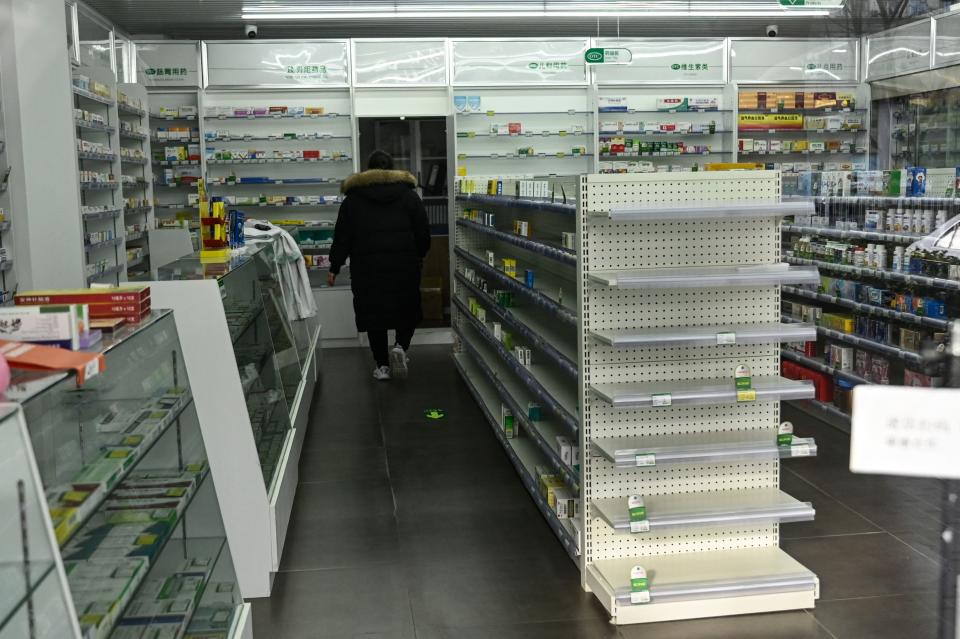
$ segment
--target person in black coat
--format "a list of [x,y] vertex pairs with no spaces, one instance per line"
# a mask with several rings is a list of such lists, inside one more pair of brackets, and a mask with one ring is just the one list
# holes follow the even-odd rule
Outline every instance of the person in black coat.
[[[416,191],[416,178],[408,172],[395,170],[392,157],[383,151],[374,151],[368,161],[368,170],[351,176],[341,186],[346,196],[340,207],[330,257],[329,285],[333,286],[341,268],[349,258],[354,311],[358,331],[367,333],[376,364],[373,377],[382,381],[406,376],[409,359],[407,353],[416,327],[422,319],[420,287],[422,261],[429,251],[431,242],[428,219],[422,200]],[[390,328],[396,331],[396,343],[388,353],[387,332]]]

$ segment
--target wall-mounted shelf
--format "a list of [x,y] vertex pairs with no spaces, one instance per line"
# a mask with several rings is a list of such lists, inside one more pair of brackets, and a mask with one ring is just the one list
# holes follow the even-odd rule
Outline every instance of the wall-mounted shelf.
[[818,284],[820,280],[817,268],[791,268],[786,264],[775,264],[771,265],[745,266],[689,267],[627,271],[599,272],[590,272],[589,277],[592,282],[614,288],[637,289],[692,288],[743,287],[791,284]]
[[689,381],[636,383],[591,384],[589,388],[597,398],[617,408],[660,408],[672,406],[695,406],[795,400],[812,398],[815,394],[814,384],[801,380],[790,380],[778,376],[762,377],[752,377],[752,395],[744,396],[742,391],[735,389],[732,370],[730,379],[702,379]]
[[837,229],[826,227],[808,226],[789,224],[784,224],[782,228],[783,232],[791,233],[815,235],[837,239],[850,239],[892,243],[906,245],[911,244],[924,237],[924,234],[905,233],[901,232],[875,231]]
[[904,284],[921,286],[952,291],[960,291],[960,281],[929,277],[884,269],[860,267],[823,261],[788,256],[784,258],[785,263],[804,266],[813,266],[821,269],[851,274],[857,276],[895,282]]
[[784,286],[783,294],[838,306],[864,314],[887,318],[909,324],[925,326],[939,330],[948,330],[949,320],[913,314],[875,305],[862,303],[847,299],[796,287]]
[[696,205],[673,204],[651,205],[642,204],[633,206],[612,206],[606,214],[610,219],[619,221],[675,220],[682,219],[729,219],[752,218],[778,218],[793,215],[813,214],[814,209],[813,204],[809,202],[715,202]]
[[608,329],[591,331],[591,335],[600,342],[616,348],[694,346],[710,346],[740,344],[755,344],[810,341],[815,340],[817,335],[816,326],[812,324],[786,323],[771,323],[767,324],[690,327],[672,327],[637,330],[627,329]]

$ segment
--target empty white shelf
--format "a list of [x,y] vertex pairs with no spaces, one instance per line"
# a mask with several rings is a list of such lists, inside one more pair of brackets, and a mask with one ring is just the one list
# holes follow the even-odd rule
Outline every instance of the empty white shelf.
[[611,271],[590,273],[589,277],[594,282],[614,288],[645,289],[736,287],[793,284],[819,284],[820,279],[817,267],[792,267],[787,264],[779,263],[768,265],[742,266],[710,266],[687,268],[649,269],[625,271]]
[[808,457],[817,455],[816,442],[811,438],[801,438],[794,436],[790,446],[777,446],[776,434],[768,431],[720,431],[671,435],[654,435],[641,437],[599,438],[591,440],[593,451],[623,469],[685,463],[723,463],[747,460]]
[[816,576],[802,565],[777,547],[698,552],[679,554],[603,560],[595,562],[587,568],[605,594],[615,599],[618,605],[631,606],[630,571],[636,565],[644,566],[649,580],[650,603],[635,606],[654,606],[658,604],[709,599],[788,593],[807,593],[812,599],[817,591],[818,583]]
[[643,204],[611,207],[608,213],[610,219],[619,221],[706,219],[725,219],[769,217],[776,218],[794,215],[814,215],[814,205],[812,201],[776,202],[765,203],[753,201],[746,202],[721,202],[694,204],[686,204],[677,206],[668,204],[660,205]]
[[[811,503],[799,501],[776,488],[761,488],[656,496],[643,496],[650,530],[654,532],[663,528],[683,526],[736,525],[757,522],[775,522],[782,523],[814,520],[815,511]],[[592,501],[593,513],[618,532],[630,534],[630,521],[626,497],[609,499],[596,499]]]
[[769,323],[751,325],[676,327],[645,329],[616,329],[592,331],[592,336],[601,342],[613,347],[647,347],[702,346],[739,344],[785,343],[817,340],[817,330],[815,324],[789,323]]
[[[685,381],[664,381],[640,383],[591,384],[591,392],[602,400],[616,407],[628,408],[728,404],[738,402],[738,394],[732,374],[729,379],[709,379]],[[808,399],[815,397],[815,388],[812,382],[807,380],[792,380],[777,376],[762,376],[751,378],[755,399],[742,402],[749,403],[768,401]]]

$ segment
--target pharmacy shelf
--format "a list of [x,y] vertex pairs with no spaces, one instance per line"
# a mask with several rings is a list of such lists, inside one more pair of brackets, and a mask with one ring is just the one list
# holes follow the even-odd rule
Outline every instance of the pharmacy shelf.
[[189,181],[173,182],[163,182],[155,181],[154,184],[155,187],[167,188],[197,188],[198,182],[197,178]]
[[615,116],[625,114],[648,114],[669,115],[698,114],[732,113],[732,110],[724,109],[691,109],[683,110],[679,109],[663,110],[624,109],[620,110],[601,110],[598,111],[600,117],[609,116]]
[[80,182],[81,189],[90,191],[95,190],[109,190],[116,189],[119,183],[114,181],[109,182]]
[[564,203],[498,195],[466,194],[457,194],[456,200],[462,202],[469,202],[480,206],[487,205],[487,206],[534,210],[569,215],[576,215],[577,207],[575,203]]
[[99,242],[83,244],[85,251],[89,252],[104,248],[117,246],[123,243],[124,239],[123,237],[116,237],[111,239]]
[[563,111],[504,111],[488,110],[461,112],[456,113],[456,117],[466,117],[477,116],[494,117],[500,115],[527,115],[560,116],[592,115],[594,111],[589,111],[570,109]]
[[200,137],[196,136],[190,138],[176,139],[161,138],[153,136],[150,140],[152,144],[156,144],[161,146],[172,145],[199,144],[201,140]]
[[95,274],[87,276],[87,283],[89,284],[99,279],[121,273],[126,267],[121,264],[107,268],[104,270]]
[[316,179],[306,178],[302,179],[278,178],[270,178],[265,181],[246,181],[248,178],[238,178],[239,181],[222,182],[210,181],[208,187],[235,187],[283,185],[319,185],[338,184],[342,181],[337,178],[328,178]]
[[794,437],[790,446],[779,446],[775,436],[769,438],[767,430],[755,431],[741,430],[669,435],[653,435],[638,437],[608,438],[595,438],[591,440],[591,448],[596,456],[604,458],[620,469],[631,469],[676,464],[728,463],[741,461],[787,459],[816,456],[818,447],[812,438]]
[[72,86],[72,90],[74,95],[81,98],[104,105],[111,106],[115,105],[115,100],[111,97],[106,97],[80,88],[76,86]]
[[599,156],[600,161],[612,162],[627,161],[640,158],[666,158],[697,157],[723,155],[732,155],[734,151],[703,151],[699,152],[653,152],[617,155],[603,154]]
[[126,266],[127,266],[128,271],[140,266],[144,263],[147,256],[145,255],[128,262]]
[[839,150],[835,149],[831,150],[804,150],[758,151],[740,151],[738,155],[743,156],[768,155],[774,156],[789,155],[864,155],[867,149]]
[[[776,488],[755,488],[719,491],[651,496],[643,495],[649,531],[656,532],[662,529],[675,527],[714,526],[724,525],[731,526],[748,525],[756,522],[771,523],[785,523],[814,520],[815,511],[811,503],[799,501]],[[631,528],[628,501],[625,497],[608,499],[595,499],[591,502],[594,514],[619,533],[631,534]]]
[[737,131],[738,135],[745,137],[791,134],[809,135],[812,134],[821,135],[826,134],[835,135],[864,134],[868,132],[866,129],[781,129],[759,130],[744,130],[742,129]]
[[141,133],[133,131],[129,131],[121,130],[119,134],[120,138],[131,140],[142,141],[146,141],[149,137],[149,135],[145,133]]
[[118,102],[118,109],[120,113],[127,115],[131,115],[139,117],[147,117],[147,112],[143,109],[133,106],[123,102]]
[[457,139],[464,139],[485,138],[515,140],[519,138],[566,137],[576,137],[593,136],[593,131],[567,131],[557,130],[555,131],[547,130],[545,131],[527,131],[517,134],[509,134],[503,135],[495,133],[485,132],[461,131],[457,132]]
[[812,324],[784,323],[769,323],[767,324],[685,327],[672,327],[640,330],[624,329],[612,329],[591,331],[591,336],[601,342],[615,348],[651,347],[696,347],[735,344],[757,344],[811,341],[816,339],[816,326]]
[[837,428],[849,434],[851,427],[851,415],[832,404],[816,400],[802,400],[795,402],[791,402],[792,405],[808,413],[818,417]]
[[[539,273],[534,287],[528,287],[522,282],[489,265],[485,260],[457,246],[454,250],[455,255],[465,260],[484,277],[489,278],[513,292],[516,293],[552,314],[568,325],[576,326],[578,321],[576,308],[569,306],[569,300],[559,301],[559,289],[551,278],[546,277],[544,273]],[[575,284],[571,282],[571,290],[575,291]]]
[[196,205],[191,205],[185,204],[181,205],[165,204],[160,205],[155,205],[154,208],[158,210],[189,211],[198,211],[199,207]]
[[708,131],[694,132],[660,131],[654,132],[650,131],[638,132],[627,132],[623,131],[613,132],[602,132],[598,134],[601,140],[617,138],[624,138],[647,137],[661,138],[665,137],[670,138],[706,137],[724,134],[733,132],[732,130],[718,129],[712,132]]
[[487,326],[472,315],[464,302],[455,296],[452,301],[468,321],[474,332],[487,343],[506,366],[523,381],[542,405],[554,411],[575,437],[579,429],[579,423],[575,391],[571,386],[577,385],[567,377],[561,377],[558,371],[554,370],[554,364],[547,365],[536,363],[525,366],[494,336]]
[[295,115],[283,113],[283,114],[249,115],[205,115],[204,120],[273,120],[282,119],[313,120],[327,118],[333,119],[342,118],[350,118],[349,114],[332,113],[316,114],[301,114]]
[[75,119],[74,122],[77,128],[108,133],[113,133],[116,131],[115,127],[90,121]]
[[918,315],[869,304],[862,303],[805,289],[788,286],[784,286],[781,290],[783,294],[834,305],[852,310],[864,314],[882,317],[909,324],[924,326],[940,330],[947,330],[950,320]]
[[352,162],[353,158],[348,156],[343,156],[335,158],[330,157],[318,158],[298,158],[294,159],[278,158],[242,159],[232,159],[228,160],[220,159],[207,159],[207,165],[241,165],[264,164],[301,164],[322,163],[345,162]]
[[776,108],[766,109],[755,109],[740,108],[737,112],[742,113],[769,114],[796,114],[811,115],[815,116],[820,115],[827,115],[843,113],[867,113],[867,109],[847,108],[838,109],[822,108],[780,109]]
[[568,554],[575,563],[579,562],[579,550],[576,537],[572,533],[572,528],[560,520],[541,494],[537,482],[532,473],[536,465],[536,450],[531,443],[521,438],[507,439],[500,428],[497,407],[498,399],[494,393],[481,391],[477,382],[479,375],[476,371],[475,360],[471,362],[470,355],[462,354],[454,354],[455,364],[470,392],[481,408],[495,434],[521,478],[523,484],[553,531],[558,537]]
[[[822,337],[880,353],[893,358],[915,365],[923,365],[924,359],[922,355],[899,347],[878,342],[867,338],[821,326],[817,326],[817,332]],[[784,321],[792,321],[792,318],[784,316]]]
[[924,234],[919,234],[896,232],[872,231],[837,229],[826,227],[785,224],[781,227],[783,232],[790,233],[815,235],[837,239],[851,239],[893,243],[897,244],[908,245],[924,237]]
[[505,308],[496,303],[495,299],[468,280],[461,272],[457,270],[455,277],[475,298],[482,302],[489,312],[509,328],[524,338],[531,346],[535,347],[553,361],[566,373],[576,381],[578,378],[577,356],[575,335],[567,335],[556,329],[555,323],[546,323],[521,307]]
[[836,368],[824,362],[804,355],[789,349],[785,348],[781,350],[781,355],[784,360],[788,360],[806,367],[831,376],[848,381],[855,384],[871,384],[868,380],[853,373]]
[[138,165],[142,166],[148,164],[148,159],[141,157],[121,157],[121,164],[127,164]]
[[576,154],[562,152],[538,152],[533,154],[503,153],[469,154],[461,153],[457,154],[457,159],[501,159],[524,160],[545,160],[543,159],[555,160],[559,159],[564,160],[574,159],[579,160],[589,160],[593,157],[590,153]]
[[797,265],[811,265],[821,269],[851,274],[861,277],[865,277],[911,285],[920,286],[951,291],[960,291],[960,281],[916,275],[892,270],[853,266],[817,260],[793,257],[784,257],[785,263]]
[[149,115],[150,119],[169,122],[172,121],[195,121],[198,119],[196,115],[177,116],[165,114],[150,113]]
[[[138,241],[144,239],[146,236],[146,232],[135,232],[131,233],[127,233],[125,239],[127,243]],[[128,263],[128,267],[130,266]]]
[[266,202],[257,202],[259,203],[243,204],[239,203],[235,204],[229,204],[230,207],[245,208],[253,207],[256,208],[269,208],[292,209],[317,208],[334,207],[339,207],[343,202],[304,203],[280,203],[274,204]]
[[777,285],[786,284],[819,284],[820,278],[817,269],[809,267],[793,268],[786,264],[751,266],[710,266],[690,268],[648,269],[643,270],[598,272],[590,273],[589,277],[592,282],[614,288],[639,289],[695,288],[740,287]]
[[484,234],[494,239],[505,242],[522,249],[560,262],[568,265],[575,266],[577,262],[577,253],[573,250],[530,239],[526,237],[498,230],[494,227],[488,226],[467,219],[459,218],[456,222],[460,227]]
[[533,396],[523,383],[504,366],[485,343],[474,343],[462,337],[462,343],[465,353],[471,356],[476,366],[483,374],[490,385],[497,389],[502,403],[509,408],[522,427],[520,437],[528,436],[533,440],[568,485],[574,490],[579,492],[580,475],[577,469],[563,461],[560,452],[556,446],[556,437],[569,435],[565,426],[553,420],[549,412],[542,411],[541,420],[535,421],[529,419],[527,407]]
[[77,156],[79,160],[110,162],[115,161],[117,157],[116,154],[110,153],[99,153],[78,151]]
[[883,206],[887,207],[906,204],[919,205],[926,208],[930,208],[938,205],[948,208],[957,206],[957,199],[952,197],[924,197],[888,196],[847,196],[819,195],[810,197],[813,201],[824,204],[863,205],[866,201],[871,206]]
[[[789,607],[811,608],[818,589],[817,577],[785,552],[775,547],[695,552],[670,555],[655,555],[599,560],[588,566],[587,582],[602,600],[609,597],[618,607],[627,608],[641,617],[652,621],[661,619],[660,615],[674,615],[676,611],[658,611],[657,607],[685,602],[703,602],[719,598],[733,606],[732,597],[742,603],[742,599],[751,596],[800,595],[809,600],[809,604]],[[631,570],[636,564],[645,567],[649,580],[649,603],[631,605]]]
[[[214,136],[205,138],[207,142],[239,142],[258,141],[281,142],[297,142],[312,141],[335,140],[351,140],[353,136],[317,133],[315,134],[298,134],[294,137],[290,137],[283,135],[277,135],[257,136],[241,134],[222,136]],[[193,139],[191,140],[169,140],[170,143],[185,143],[190,142],[197,143],[200,139]],[[166,140],[161,140],[161,142],[169,142]]]
[[611,207],[606,213],[611,220],[618,221],[715,219],[765,218],[779,218],[792,215],[813,214],[815,209],[811,202],[776,202],[764,203],[754,201],[750,202],[713,202],[696,205],[651,205],[639,204],[631,206],[621,206]]
[[616,408],[654,408],[674,406],[695,406],[780,401],[811,398],[815,396],[815,389],[812,383],[802,380],[791,380],[778,376],[757,376],[752,378],[752,389],[755,394],[752,399],[739,399],[733,379],[702,379],[690,381],[665,381],[642,383],[590,384],[590,390],[598,398]]
[[113,208],[100,211],[90,212],[80,214],[84,221],[88,221],[100,219],[105,219],[118,217],[122,213],[122,209],[118,208]]
[[145,207],[127,208],[123,210],[124,215],[144,215],[149,213],[152,207],[146,206]]
[[186,166],[198,166],[201,164],[199,160],[154,160],[153,164],[157,166],[169,167]]

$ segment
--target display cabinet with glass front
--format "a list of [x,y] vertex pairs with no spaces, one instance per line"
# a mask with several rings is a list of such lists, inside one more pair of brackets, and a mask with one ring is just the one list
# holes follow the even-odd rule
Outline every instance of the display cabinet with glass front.
[[106,359],[106,371],[78,386],[75,376],[59,373],[16,372],[9,394],[23,405],[55,532],[82,634],[93,637],[127,637],[134,631],[181,638],[240,637],[249,623],[249,612],[242,600],[187,373],[172,312],[158,310],[140,324],[115,333],[101,345]]

